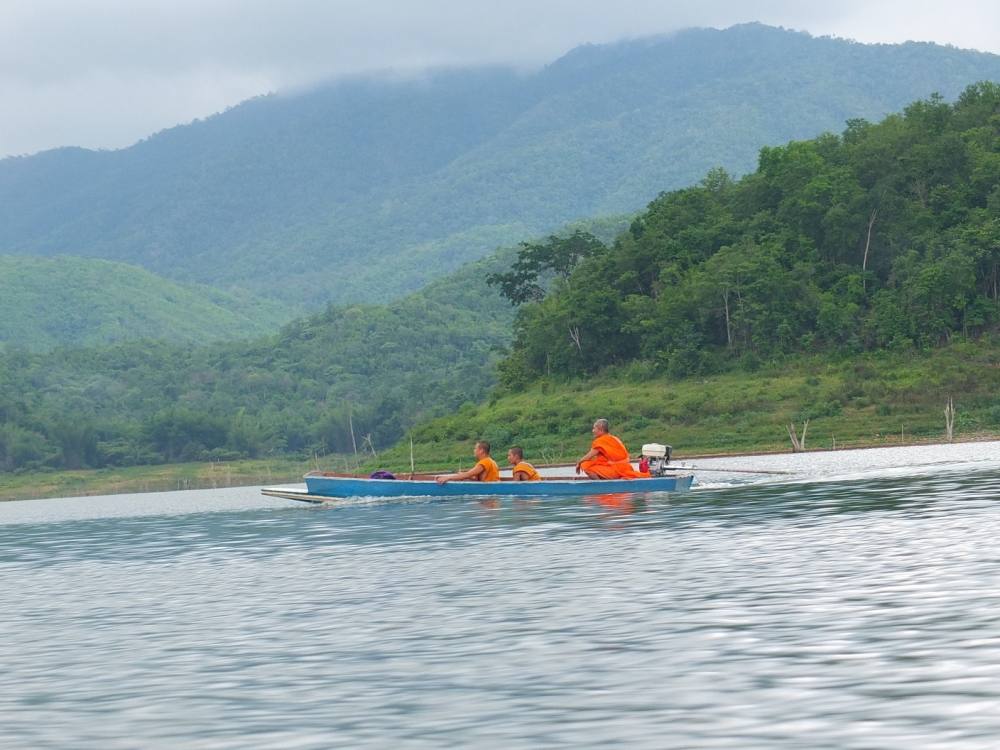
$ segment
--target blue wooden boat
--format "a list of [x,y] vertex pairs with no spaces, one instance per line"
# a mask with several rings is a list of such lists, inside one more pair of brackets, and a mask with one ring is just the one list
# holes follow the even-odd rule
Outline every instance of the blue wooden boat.
[[380,479],[321,472],[312,472],[304,476],[307,487],[305,491],[293,488],[264,488],[263,494],[316,503],[355,497],[444,497],[461,496],[518,497],[602,495],[620,493],[674,492],[690,490],[693,474],[674,474],[646,479],[594,480],[587,478],[562,478],[528,482],[505,480],[498,482],[454,481],[439,485],[431,475],[422,475],[413,479]]

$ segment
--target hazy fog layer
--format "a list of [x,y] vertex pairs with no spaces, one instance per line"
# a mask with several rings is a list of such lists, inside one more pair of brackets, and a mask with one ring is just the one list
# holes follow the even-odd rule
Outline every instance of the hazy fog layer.
[[834,0],[819,4],[788,0],[701,0],[695,3],[670,0],[510,0],[499,4],[482,0],[288,0],[280,4],[265,0],[5,0],[0,6],[0,155],[28,153],[64,144],[115,149],[157,130],[213,113],[256,94],[310,84],[320,80],[368,70],[411,70],[446,64],[500,63],[536,67],[579,44],[667,32],[694,25],[722,27],[751,20],[865,41],[899,42],[916,39],[1000,52],[1000,5],[993,0],[943,2]]

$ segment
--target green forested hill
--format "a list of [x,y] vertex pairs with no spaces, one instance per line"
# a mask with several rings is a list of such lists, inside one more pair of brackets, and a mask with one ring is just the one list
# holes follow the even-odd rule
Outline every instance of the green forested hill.
[[[574,233],[504,251],[392,304],[339,306],[287,325],[276,337],[208,346],[138,344],[37,354],[14,351],[0,357],[0,458],[3,467],[108,465],[191,459],[351,450],[368,435],[379,450],[397,439],[408,427],[439,415],[458,414],[413,432],[448,453],[487,428],[500,441],[523,440],[540,449],[548,435],[570,439],[601,404],[633,431],[683,424],[701,429],[687,434],[747,441],[760,420],[848,418],[830,437],[857,439],[873,423],[879,431],[901,414],[904,434],[919,416],[925,435],[948,395],[975,416],[970,427],[1000,424],[996,397],[997,325],[1000,320],[1000,84],[982,83],[967,88],[952,105],[939,98],[920,100],[878,123],[852,119],[844,132],[762,149],[757,170],[738,180],[714,169],[698,185],[661,195],[616,234],[614,222],[594,223],[602,237]],[[503,388],[494,404],[474,408],[493,386],[497,360]],[[496,289],[525,301],[515,317]],[[616,380],[636,385],[619,393]]]
[[[73,347],[38,353],[15,348],[0,353],[0,471],[36,467],[118,466],[171,461],[349,452],[368,435],[377,451],[388,447],[409,425],[482,399],[495,382],[494,365],[512,336],[513,309],[485,282],[488,274],[504,270],[516,253],[512,247],[475,262],[405,298],[386,305],[329,306],[324,312],[290,322],[276,335],[205,345],[144,341],[106,347]],[[628,225],[628,218],[607,218],[568,228],[587,230],[609,242]]]
[[272,301],[253,300],[247,293],[232,295],[201,286],[181,284],[159,277],[149,271],[121,263],[65,256],[52,258],[0,255],[0,350],[11,345],[37,351],[62,346],[86,346],[138,339],[160,339],[177,342],[203,342],[255,337],[273,331],[296,314],[295,308]]
[[490,293],[481,277],[497,267],[495,260],[478,265],[389,306],[363,305],[334,308],[289,324],[277,334],[249,342],[233,341],[209,345],[186,345],[144,341],[109,347],[59,349],[41,354],[12,349],[0,355],[0,470],[37,467],[75,468],[290,454],[302,456],[352,450],[351,425],[360,443],[368,433],[379,450],[400,436],[403,426],[482,398],[493,381],[494,348],[508,341],[513,314],[505,301]]
[[1000,323],[1000,84],[984,83],[968,87],[953,106],[938,98],[919,101],[877,124],[852,119],[842,136],[830,135],[761,150],[758,170],[736,181],[716,169],[698,186],[662,195],[609,247],[598,247],[544,299],[521,307],[513,353],[500,365],[504,380],[512,389],[549,374],[574,376],[594,373],[610,364],[640,360],[653,369],[675,376],[713,372],[815,348],[838,355],[886,348],[931,347],[980,334]]
[[0,252],[43,255],[74,253],[138,264],[172,278],[242,288],[296,303],[384,300],[414,289],[497,246],[539,234],[575,218],[636,210],[663,191],[690,184],[718,165],[737,175],[752,169],[759,146],[841,129],[848,118],[876,119],[936,90],[951,99],[973,80],[1000,79],[1000,57],[927,44],[865,45],[747,24],[726,30],[691,30],[666,37],[578,48],[540,71],[525,75],[502,69],[454,70],[408,80],[358,79],[299,94],[262,97],[205,120],[164,131],[128,149],[110,152],[64,149],[0,161]]
[[[944,405],[954,399],[959,433],[997,432],[1000,422],[1000,83],[969,86],[953,106],[937,98],[919,101],[877,124],[853,119],[843,133],[761,150],[758,169],[737,182],[716,169],[697,186],[661,195],[612,244],[589,243],[590,254],[569,269],[562,242],[526,248],[498,280],[507,296],[521,301],[511,353],[498,365],[503,388],[489,401],[413,428],[418,457],[453,461],[468,455],[474,438],[525,445],[536,459],[571,459],[584,453],[591,421],[607,416],[633,445],[666,439],[685,451],[758,450],[787,446],[786,425],[810,420],[808,446],[829,447],[857,441],[886,444],[945,435]],[[545,296],[533,286],[537,268],[561,268],[560,276]],[[382,458],[390,466],[405,467],[403,447]]]

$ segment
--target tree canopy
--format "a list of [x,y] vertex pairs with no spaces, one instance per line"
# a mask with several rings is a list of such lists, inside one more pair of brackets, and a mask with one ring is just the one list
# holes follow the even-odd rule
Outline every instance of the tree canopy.
[[[953,105],[935,95],[875,124],[857,118],[842,133],[760,150],[758,170],[736,181],[716,168],[697,186],[660,195],[609,247],[591,252],[545,296],[521,296],[513,352],[499,365],[503,383],[515,388],[545,374],[586,375],[610,363],[642,359],[677,375],[711,371],[795,351],[822,348],[831,352],[855,352],[886,347],[931,347],[957,336],[972,336],[1000,321],[1000,84],[984,82],[968,87]],[[530,261],[538,251],[526,246],[520,253]]]

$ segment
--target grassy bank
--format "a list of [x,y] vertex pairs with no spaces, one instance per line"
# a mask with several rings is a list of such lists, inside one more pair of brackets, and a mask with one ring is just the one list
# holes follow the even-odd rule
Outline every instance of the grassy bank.
[[[491,441],[499,458],[510,444],[522,444],[533,461],[547,463],[574,460],[588,448],[590,425],[595,417],[606,417],[634,451],[644,442],[668,442],[682,455],[790,450],[787,424],[795,422],[800,433],[804,420],[809,419],[806,449],[892,445],[945,440],[944,408],[949,396],[955,398],[955,439],[966,439],[1000,432],[1000,340],[956,344],[928,352],[881,352],[836,362],[817,356],[802,357],[754,371],[674,380],[653,376],[642,366],[635,365],[591,379],[558,383],[542,381],[524,392],[504,396],[481,406],[466,405],[456,414],[420,425],[412,431],[416,464],[426,468],[469,467],[472,441],[480,437]],[[409,443],[404,441],[382,456],[380,464],[399,470],[409,466]]]
[[0,473],[0,501],[46,497],[62,497],[225,487],[300,481],[303,474],[317,466],[314,462],[295,459],[268,459],[229,462],[193,463],[101,469],[14,473]]

